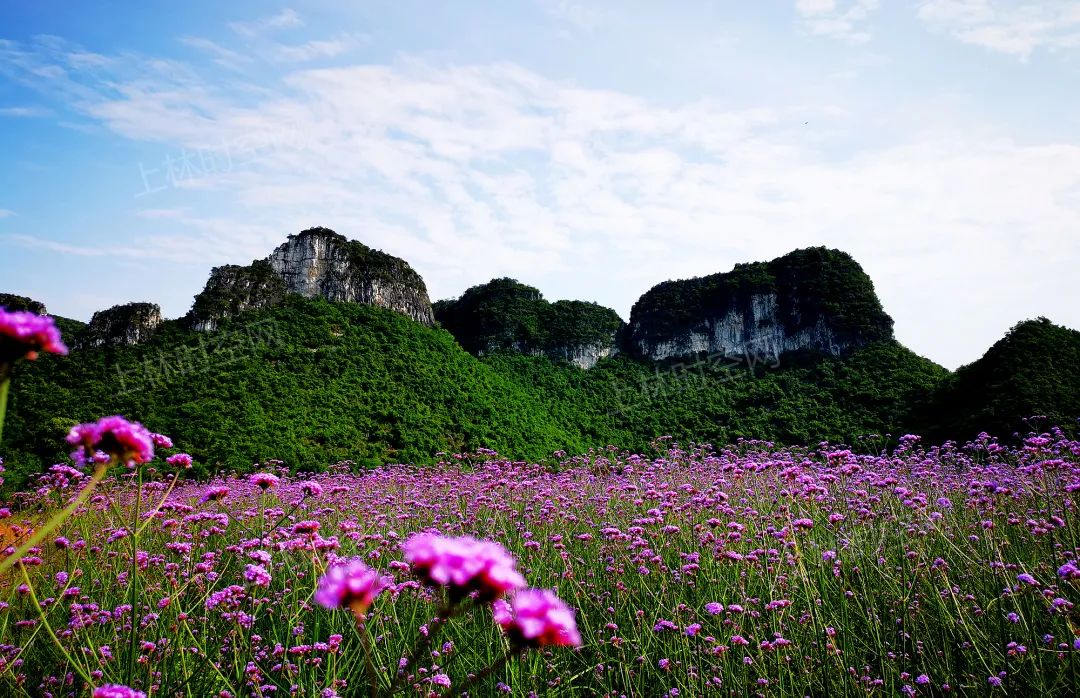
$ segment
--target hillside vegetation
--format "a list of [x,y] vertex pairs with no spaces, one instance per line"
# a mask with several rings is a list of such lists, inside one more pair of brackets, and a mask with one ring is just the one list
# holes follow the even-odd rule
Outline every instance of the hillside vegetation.
[[394,312],[361,305],[289,296],[280,307],[243,314],[210,333],[191,332],[178,322],[167,322],[150,341],[136,346],[77,351],[66,357],[47,356],[21,364],[15,377],[4,447],[9,487],[65,456],[62,438],[72,424],[119,412],[187,444],[203,471],[246,470],[259,461],[278,458],[294,469],[316,470],[342,458],[368,465],[387,462],[431,462],[439,451],[492,448],[514,459],[542,459],[557,450],[577,452],[614,443],[638,449],[660,435],[723,443],[745,436],[789,443],[821,439],[850,440],[867,433],[900,433],[910,422],[910,408],[948,376],[945,370],[890,341],[872,344],[845,358],[787,357],[779,365],[758,363],[751,357],[659,365],[618,356],[588,371],[542,358],[501,351],[479,359],[466,352],[446,330],[427,327]]

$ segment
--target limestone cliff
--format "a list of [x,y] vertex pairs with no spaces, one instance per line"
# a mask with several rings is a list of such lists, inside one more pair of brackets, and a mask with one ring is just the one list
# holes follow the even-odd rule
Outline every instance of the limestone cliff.
[[354,302],[394,310],[426,325],[433,325],[434,317],[424,281],[405,261],[346,238],[326,228],[313,228],[291,236],[267,258],[245,267],[233,265],[215,268],[204,290],[198,295],[187,317],[188,324],[195,329],[206,331],[214,329],[222,319],[233,316],[240,312],[279,304],[286,294],[294,293],[309,297],[322,297],[332,301]]
[[581,368],[590,368],[603,358],[617,353],[617,335],[624,323],[614,311],[594,303],[579,301],[565,301],[547,302],[537,289],[504,277],[469,289],[458,299],[438,301],[435,307],[435,317],[443,327],[450,331],[464,348],[477,355],[507,350],[569,362]]
[[151,303],[140,302],[118,305],[95,313],[89,322],[76,339],[76,347],[80,349],[111,346],[128,346],[146,341],[161,324],[163,320],[159,306]]
[[738,264],[732,271],[699,278],[661,283],[642,296],[633,307],[625,341],[628,353],[655,361],[704,353],[730,355],[751,354],[762,359],[777,359],[787,352],[810,351],[839,356],[873,341],[892,338],[892,319],[883,311],[869,278],[853,258],[843,252],[819,247],[795,251],[766,263]]

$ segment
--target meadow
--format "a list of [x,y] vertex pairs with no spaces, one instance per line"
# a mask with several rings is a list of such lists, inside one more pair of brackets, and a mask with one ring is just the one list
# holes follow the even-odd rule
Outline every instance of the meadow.
[[[890,451],[864,447],[861,453],[824,443],[800,449],[747,440],[722,448],[658,440],[647,454],[609,449],[537,464],[504,460],[492,451],[448,456],[436,467],[389,466],[366,471],[344,461],[312,477],[290,476],[277,462],[264,463],[260,475],[223,477],[204,484],[177,478],[186,460],[159,447],[158,460],[104,479],[77,511],[5,574],[0,615],[0,694],[15,696],[80,696],[109,683],[153,696],[578,695],[590,696],[811,695],[1076,695],[1080,652],[1077,492],[1080,488],[1080,444],[1054,429],[1010,449],[987,437],[962,446],[924,447],[912,436]],[[441,584],[402,551],[417,532],[493,541],[504,546],[529,586],[552,591],[574,610],[580,640],[524,643],[496,622],[506,611],[474,588]],[[18,538],[70,500],[90,476],[59,465],[3,510],[8,536]],[[349,608],[325,607],[319,580],[352,559],[381,574],[381,593]]]

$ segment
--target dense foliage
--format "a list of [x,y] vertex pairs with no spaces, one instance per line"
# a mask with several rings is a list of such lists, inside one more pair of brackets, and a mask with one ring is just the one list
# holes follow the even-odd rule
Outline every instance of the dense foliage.
[[487,353],[503,348],[511,348],[528,353],[546,353],[561,347],[601,344],[610,347],[623,322],[613,310],[591,302],[562,300],[552,303],[545,300],[537,289],[508,278],[501,278],[469,289],[458,299],[438,301],[434,307],[436,318],[441,325],[453,334],[462,346],[474,354]]
[[698,325],[703,318],[723,316],[733,309],[750,307],[751,295],[776,294],[780,319],[789,334],[814,325],[822,317],[841,340],[863,343],[892,338],[892,321],[882,308],[869,277],[851,256],[839,250],[816,247],[797,250],[771,261],[736,265],[732,271],[686,280],[663,282],[644,294],[632,308],[630,322],[636,340],[657,341]]
[[478,359],[464,351],[448,332],[423,326],[395,312],[360,305],[289,296],[283,306],[244,314],[211,333],[192,332],[178,322],[165,322],[150,341],[134,346],[77,351],[68,357],[46,357],[17,367],[3,452],[9,468],[9,487],[63,457],[62,437],[71,424],[118,412],[182,439],[205,469],[245,469],[264,458],[280,458],[294,468],[314,469],[344,457],[374,464],[394,461],[429,462],[438,451],[491,447],[518,458],[541,458],[558,449],[576,452],[617,442],[640,448],[660,434],[722,443],[743,436],[796,442],[828,438],[849,440],[866,433],[901,432],[909,422],[907,408],[945,376],[945,370],[891,342],[876,343],[843,358],[787,357],[779,365],[755,363],[754,356],[661,365],[618,357],[587,371],[539,357],[503,351]]
[[1018,323],[979,360],[960,368],[936,391],[929,409],[923,413],[919,426],[931,436],[942,438],[970,438],[982,431],[1004,436],[1024,430],[1024,418],[1040,416],[1044,427],[1047,423],[1075,426],[1080,413],[1080,332],[1053,324],[1045,318]]
[[283,301],[287,291],[284,281],[275,273],[268,260],[258,260],[247,266],[229,265],[214,268],[204,290],[197,295],[186,321],[191,325],[201,320],[226,318],[252,308],[274,305]]

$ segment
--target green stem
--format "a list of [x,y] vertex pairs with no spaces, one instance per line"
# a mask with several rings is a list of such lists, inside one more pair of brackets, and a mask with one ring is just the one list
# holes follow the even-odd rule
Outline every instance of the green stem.
[[24,557],[29,550],[37,545],[85,502],[91,492],[104,477],[108,469],[108,464],[101,464],[95,471],[93,476],[88,484],[70,504],[59,514],[51,518],[11,555],[0,562],[0,576]]
[[0,443],[3,443],[3,431],[6,415],[6,409],[11,381],[10,374],[11,370],[9,365],[0,365]]
[[28,587],[31,601],[37,610],[43,625],[55,644],[64,656],[70,665],[74,667],[79,674],[88,685],[95,685],[89,675],[84,669],[80,663],[75,662],[73,658],[60,641],[51,627],[37,597],[25,566],[20,564],[20,570],[21,570],[27,587]]
[[445,698],[451,698],[458,695],[464,690],[474,685],[478,685],[485,679],[492,674],[501,669],[512,659],[522,654],[522,650],[517,647],[511,647],[498,659],[475,676],[449,689],[444,695]]
[[375,668],[373,656],[373,650],[370,635],[361,617],[357,617],[357,623],[365,659],[365,669],[367,680],[369,684],[369,694],[370,698],[376,698],[378,693],[379,683]]
[[393,696],[402,688],[409,684],[402,685],[402,681],[406,680],[409,672],[413,671],[421,656],[433,643],[436,635],[447,621],[455,614],[457,607],[452,604],[441,606],[436,617],[429,625],[428,634],[420,638],[411,653],[404,668],[400,669],[391,685],[388,695]]
[[131,609],[131,627],[129,645],[128,680],[129,685],[133,682],[137,663],[138,609],[137,589],[138,569],[137,557],[139,534],[139,518],[141,505],[142,483],[142,471],[140,467],[136,478],[137,486],[133,522],[131,528],[132,550],[129,602]]

